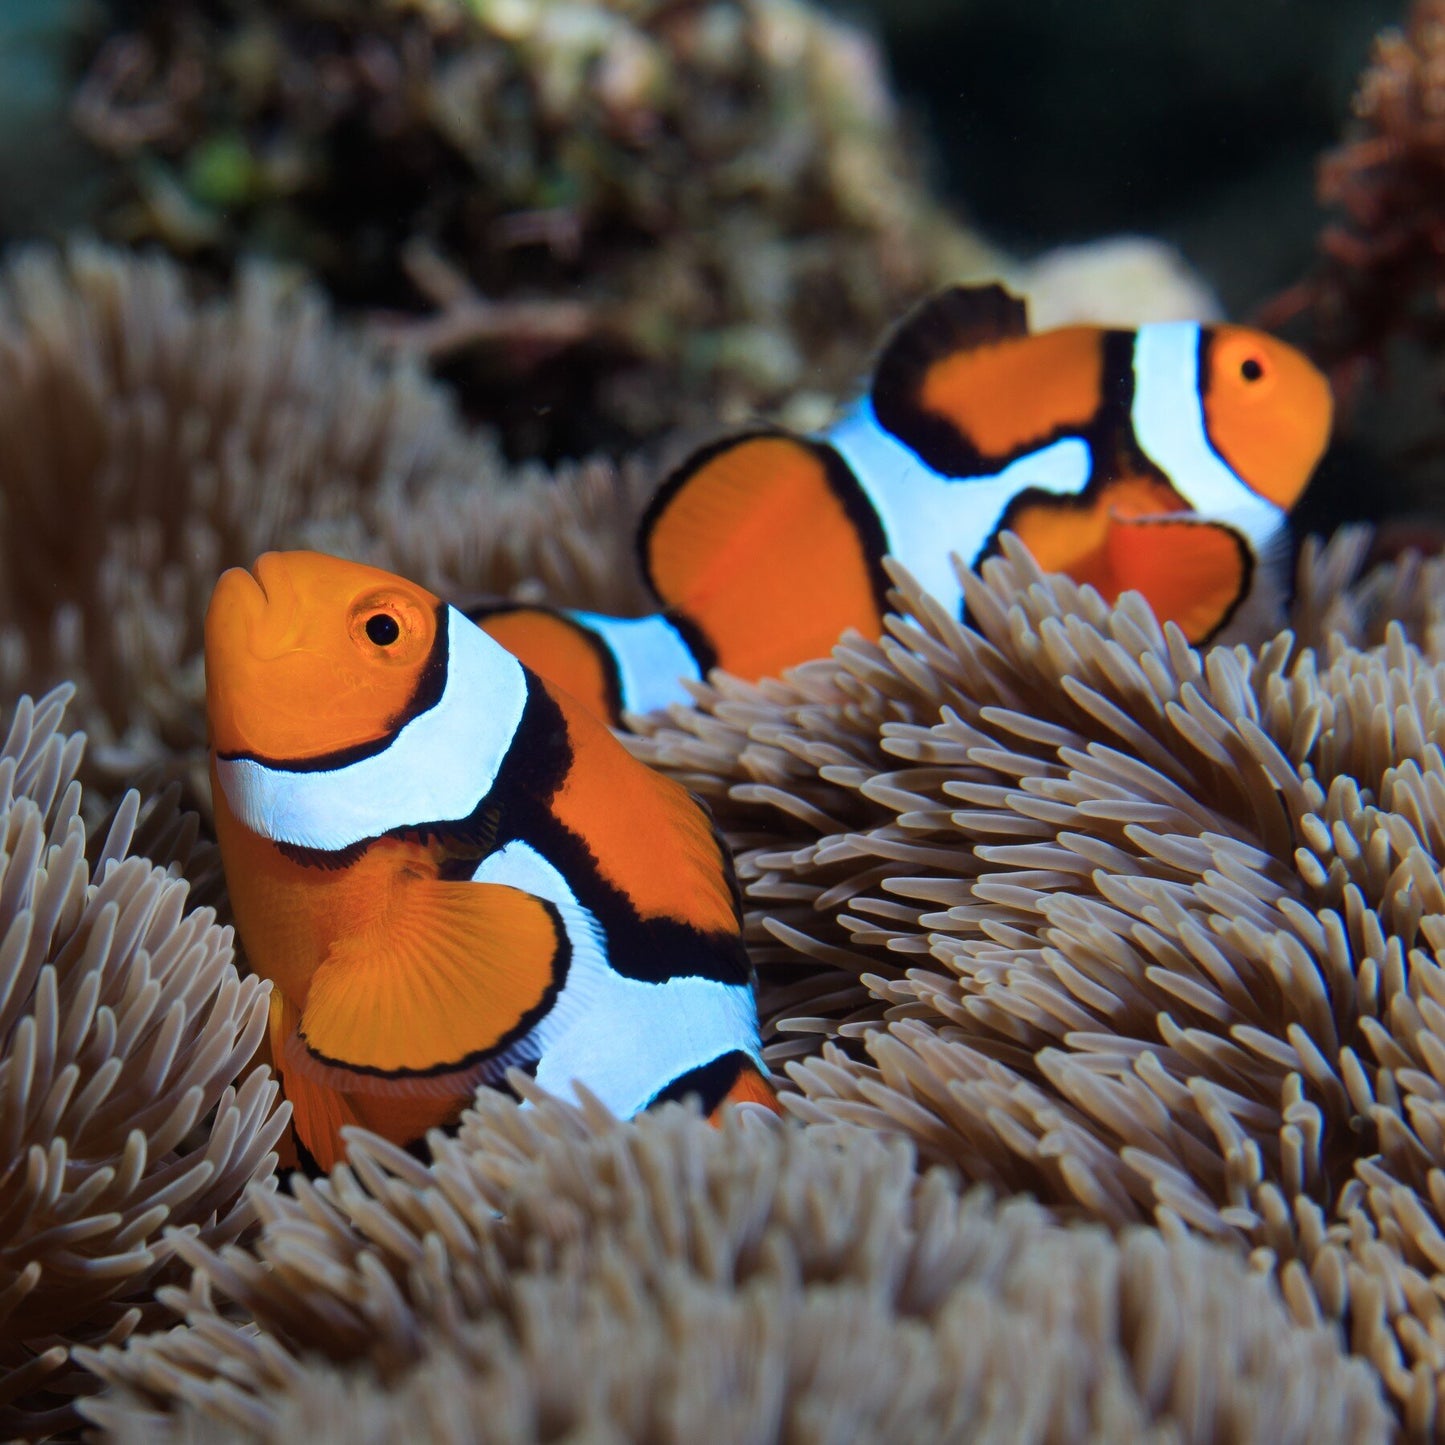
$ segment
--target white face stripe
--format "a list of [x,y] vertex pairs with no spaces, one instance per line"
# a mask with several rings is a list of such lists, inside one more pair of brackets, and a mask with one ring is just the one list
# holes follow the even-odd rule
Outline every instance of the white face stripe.
[[[645,1107],[663,1088],[686,1073],[732,1051],[745,1052],[762,1068],[756,1008],[750,987],[685,976],[654,984],[621,976],[607,962],[605,934],[553,864],[530,845],[516,839],[482,861],[473,880],[510,885],[553,903],[561,914],[573,951],[566,982],[549,1013],[537,1025],[526,1042],[541,1050],[535,1079],[550,1092],[571,1099],[573,1081],[581,1082],[620,1118],[629,1118]],[[524,1044],[527,1055],[539,1056]]]
[[1001,471],[976,477],[948,478],[928,467],[917,455],[878,423],[870,399],[865,399],[822,437],[838,451],[858,479],[880,520],[890,554],[903,563],[920,584],[956,615],[962,604],[962,590],[948,557],[954,552],[971,569],[995,533],[1005,508],[1021,491],[1033,487],[1061,496],[1079,495],[1088,484],[1092,469],[1088,446],[1081,438],[1066,438],[1017,459]]
[[293,771],[249,759],[217,760],[217,773],[229,807],[241,824],[274,841],[332,852],[398,828],[466,818],[490,791],[510,747],[527,698],[527,686],[522,664],[461,613],[447,609],[447,676],[442,696],[434,706],[409,721],[384,751],[331,770]]
[[1192,509],[1208,519],[1226,522],[1244,534],[1262,557],[1269,549],[1285,520],[1283,511],[1247,486],[1216,452],[1208,439],[1199,374],[1200,325],[1189,322],[1146,324],[1136,334],[1133,365],[1135,391],[1130,415],[1136,439],[1145,455],[1162,470]]
[[661,614],[635,618],[621,618],[568,609],[565,615],[601,638],[613,654],[618,672],[623,709],[640,713],[662,709],[673,703],[690,704],[691,698],[679,679],[702,680],[702,673],[691,650],[671,622]]

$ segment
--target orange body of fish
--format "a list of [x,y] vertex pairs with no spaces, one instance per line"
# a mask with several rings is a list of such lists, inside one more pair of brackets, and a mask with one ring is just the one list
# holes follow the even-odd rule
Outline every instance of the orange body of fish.
[[340,1157],[342,1126],[360,1123],[403,1145],[455,1118],[479,1084],[502,1086],[509,1066],[532,1070],[540,1085],[565,1095],[579,1081],[624,1118],[660,1099],[697,1094],[711,1111],[730,1100],[774,1105],[760,1053],[757,1017],[730,860],[703,807],[679,786],[636,762],[584,705],[528,670],[464,616],[422,588],[382,571],[310,552],[271,553],[220,578],[206,620],[206,670],[216,824],[236,923],[251,967],[274,983],[269,1041],[302,1145],[323,1169]]
[[1096,587],[1109,601],[1132,589],[1195,643],[1243,626],[1281,601],[1288,548],[1287,518],[1328,443],[1333,405],[1326,380],[1302,355],[1274,337],[1239,326],[1166,323],[1125,330],[1081,325],[1030,335],[1023,304],[997,285],[946,290],[909,317],[883,347],[868,395],[838,423],[815,438],[765,430],[723,440],[696,453],[661,487],[639,528],[637,553],[660,610],[638,619],[500,604],[472,613],[505,646],[616,725],[624,710],[644,712],[689,698],[683,679],[700,680],[713,665],[752,680],[828,653],[846,628],[877,639],[887,607],[884,555],[894,555],[946,608],[962,611],[962,591],[951,558],[975,568],[1012,530],[1042,566]]

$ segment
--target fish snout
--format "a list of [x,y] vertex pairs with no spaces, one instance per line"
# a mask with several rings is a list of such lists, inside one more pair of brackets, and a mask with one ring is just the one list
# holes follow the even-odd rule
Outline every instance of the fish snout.
[[297,594],[283,555],[273,552],[260,555],[250,569],[235,567],[225,571],[214,589],[208,617],[208,635],[214,618],[218,632],[224,631],[234,645],[242,645],[255,660],[268,660],[295,649],[300,640],[301,617]]

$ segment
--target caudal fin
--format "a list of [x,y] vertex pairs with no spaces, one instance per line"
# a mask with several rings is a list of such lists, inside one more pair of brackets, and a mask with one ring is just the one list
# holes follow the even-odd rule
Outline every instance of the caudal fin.
[[851,471],[831,446],[776,431],[733,438],[695,453],[661,488],[640,524],[638,546],[645,577],[671,614],[683,620],[711,653],[717,665],[748,680],[763,677],[828,653],[848,627],[876,638],[881,632],[887,584],[880,562],[886,546],[879,520]]

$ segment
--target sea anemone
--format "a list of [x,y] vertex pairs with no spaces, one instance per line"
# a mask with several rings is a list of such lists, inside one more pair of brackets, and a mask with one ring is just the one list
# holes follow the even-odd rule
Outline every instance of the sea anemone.
[[0,690],[9,699],[72,679],[79,690],[73,709],[92,741],[84,772],[91,806],[103,806],[145,771],[185,779],[188,806],[206,812],[200,643],[205,606],[218,572],[271,548],[313,545],[390,566],[440,590],[508,592],[528,580],[618,611],[635,604],[641,587],[621,565],[642,491],[636,475],[597,465],[571,469],[567,488],[517,487],[492,446],[461,427],[445,392],[406,363],[386,359],[333,322],[318,295],[284,271],[258,264],[244,269],[233,293],[203,302],[175,264],[78,244],[62,255],[46,247],[19,252],[0,273]]
[[178,1329],[83,1355],[111,1388],[83,1408],[118,1441],[208,1438],[382,1440],[420,1431],[436,1441],[490,1440],[928,1440],[988,1437],[1043,1442],[1245,1439],[1314,1442],[1376,1439],[1389,1418],[1368,1370],[1346,1359],[1329,1329],[1292,1322],[1269,1284],[1227,1250],[1184,1235],[1060,1226],[1027,1200],[999,1204],[940,1170],[917,1175],[909,1146],[856,1129],[773,1128],[734,1114],[719,1130],[675,1104],[628,1124],[542,1098],[530,1110],[485,1090],[455,1140],[437,1140],[430,1169],[374,1137],[354,1136],[350,1162],[316,1185],[258,1199],[264,1228],[250,1248],[178,1242],[197,1270],[189,1290],[166,1295],[187,1321]]
[[[27,696],[11,711],[0,757],[0,1173],[0,1427],[8,1437],[57,1429],[71,1420],[70,1397],[83,1378],[65,1370],[70,1344],[119,1340],[157,1316],[154,1287],[176,1273],[172,1229],[215,1246],[234,1239],[254,1214],[244,1186],[271,1187],[275,1144],[286,1119],[267,1071],[246,1071],[266,1025],[267,987],[234,968],[230,929],[218,927],[210,909],[187,910],[187,884],[131,851],[141,800],[129,793],[107,834],[87,845],[77,773],[84,739],[61,730],[68,689],[33,702]],[[173,853],[185,851],[175,840],[154,839]]]
[[[910,1138],[923,1155],[1004,1191],[1028,1191],[1060,1212],[1122,1227],[1142,1219],[1236,1241],[1275,1273],[1298,1320],[1335,1319],[1380,1373],[1413,1436],[1428,1436],[1445,1416],[1437,1347],[1445,1142],[1440,1120],[1444,920],[1445,790],[1441,564],[1387,571],[1340,589],[1361,549],[1358,537],[1305,559],[1299,621],[1332,634],[1316,649],[1288,631],[1257,646],[1194,651],[1132,596],[1110,609],[1089,589],[1041,575],[1016,543],[965,583],[970,625],[955,622],[901,574],[886,639],[844,641],[832,659],[755,686],[724,679],[649,729],[637,751],[704,794],[736,852],[774,1059],[788,1062],[790,1112],[808,1122],[844,1120]],[[1367,646],[1385,602],[1417,630],[1388,621],[1382,645]]]
[[[736,1122],[717,1134],[679,1112],[621,1127],[544,1102],[524,1111],[490,1094],[430,1169],[364,1137],[332,1180],[268,1193],[279,1115],[269,1075],[244,1071],[265,1023],[262,988],[233,973],[227,932],[184,905],[202,799],[199,619],[216,570],[271,546],[316,545],[383,563],[453,595],[485,587],[624,612],[646,605],[627,559],[642,473],[590,467],[512,487],[494,452],[462,429],[436,386],[336,327],[315,295],[272,268],[248,272],[232,297],[197,301],[173,265],[82,249],[22,254],[0,280],[0,680],[12,692],[73,671],[79,714],[101,743],[80,795],[81,743],[58,732],[62,698],[18,705],[0,908],[0,985],[12,959],[0,1100],[28,1109],[16,1134],[7,1397],[11,1431],[49,1429],[84,1377],[61,1375],[66,1341],[111,1385],[91,1417],[122,1436],[173,1414],[177,1432],[396,1432],[409,1411],[455,1433],[480,1410],[525,1440],[570,1428],[678,1434],[717,1398],[826,1437],[839,1419],[936,1438],[964,1410],[1022,1412],[1039,1439],[1228,1433],[1274,1439],[1377,1430],[1377,1378],[1413,1438],[1441,1427],[1439,1260],[1443,1259],[1445,843],[1445,564],[1404,560],[1360,577],[1362,535],[1304,551],[1289,633],[1197,652],[1131,596],[1117,604],[1037,570],[1015,543],[965,583],[970,622],[950,618],[900,574],[888,635],[756,686],[717,677],[692,707],[646,723],[636,750],[706,796],[737,855],[769,1044],[795,1124],[777,1133]],[[142,807],[122,784],[158,764],[189,784]],[[185,1325],[120,1344],[172,1309]],[[251,1207],[264,1220],[259,1239],[231,1246]],[[964,1183],[1039,1201],[990,1203]]]

